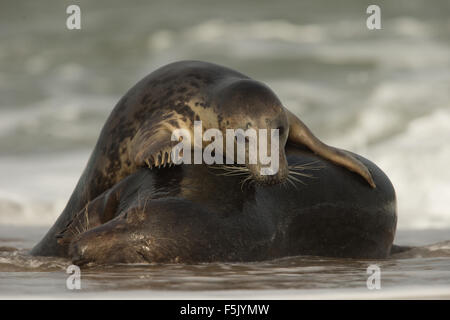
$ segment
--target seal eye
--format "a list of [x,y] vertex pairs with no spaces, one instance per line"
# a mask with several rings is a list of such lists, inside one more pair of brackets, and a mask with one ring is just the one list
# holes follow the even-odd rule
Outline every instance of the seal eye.
[[276,128],[279,130],[279,134],[280,136],[283,135],[284,131],[284,127],[283,126]]

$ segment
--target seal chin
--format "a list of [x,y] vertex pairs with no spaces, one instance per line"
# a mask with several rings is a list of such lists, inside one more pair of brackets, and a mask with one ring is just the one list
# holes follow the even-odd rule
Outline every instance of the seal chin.
[[287,179],[288,175],[288,171],[287,168],[279,168],[279,170],[273,174],[262,174],[263,171],[256,165],[257,166],[249,166],[249,169],[251,173],[251,178],[256,184],[261,185],[274,185],[284,183]]

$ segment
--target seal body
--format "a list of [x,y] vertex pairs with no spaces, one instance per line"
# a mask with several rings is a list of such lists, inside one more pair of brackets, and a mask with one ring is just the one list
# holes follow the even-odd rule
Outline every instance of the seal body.
[[346,151],[328,146],[317,139],[301,121],[283,106],[277,97],[267,86],[236,71],[214,64],[196,61],[183,61],[167,65],[155,71],[143,79],[127,92],[113,110],[102,130],[94,150],[82,175],[65,209],[44,238],[30,252],[35,255],[49,255],[66,256],[68,252],[67,242],[58,243],[55,238],[69,223],[97,197],[115,186],[119,182],[143,168],[160,168],[172,163],[170,152],[176,142],[170,138],[174,129],[185,129],[192,132],[194,121],[201,121],[204,129],[217,128],[223,131],[229,128],[277,129],[279,133],[279,170],[272,175],[260,175],[261,163],[252,164],[246,161],[245,168],[253,181],[265,186],[286,182],[289,176],[289,170],[285,150],[286,143],[306,147],[321,157],[358,174],[361,181],[365,181],[374,188],[375,184],[370,171],[358,158]]
[[387,176],[371,162],[361,157],[356,156],[371,170],[377,189],[367,188],[356,175],[348,175],[348,171],[306,150],[293,146],[286,146],[288,163],[305,164],[314,162],[322,167],[295,187],[278,185],[269,186],[251,185],[241,190],[237,178],[217,175],[216,171],[205,165],[185,165],[159,170],[140,169],[94,200],[84,211],[79,214],[62,234],[61,239],[69,244],[69,256],[75,264],[82,265],[88,263],[106,264],[117,263],[165,262],[254,261],[290,256],[305,255],[357,258],[385,258],[389,255],[395,234],[397,220],[395,192]]

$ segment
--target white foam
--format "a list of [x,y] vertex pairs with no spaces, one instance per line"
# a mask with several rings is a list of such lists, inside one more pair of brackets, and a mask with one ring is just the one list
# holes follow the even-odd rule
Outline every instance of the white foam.
[[73,152],[61,154],[33,156],[30,160],[23,157],[4,157],[0,158],[0,198],[0,224],[33,225],[51,225],[59,215],[64,207],[79,178],[88,158],[89,151]]
[[442,228],[450,226],[450,172],[449,168],[450,160],[450,108],[448,109],[437,109],[432,113],[416,119],[409,123],[405,131],[372,147],[369,153],[370,157],[386,172],[395,186],[398,198],[399,222],[399,228]]

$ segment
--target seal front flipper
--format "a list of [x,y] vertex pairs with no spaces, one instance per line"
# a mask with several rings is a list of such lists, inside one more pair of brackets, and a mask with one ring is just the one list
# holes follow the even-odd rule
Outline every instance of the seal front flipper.
[[318,139],[301,120],[285,108],[287,114],[289,125],[289,132],[288,141],[300,145],[304,145],[314,152],[322,157],[331,161],[339,165],[343,166],[351,171],[355,172],[364,178],[372,188],[376,188],[376,187],[371,174],[367,167],[348,152],[344,150],[332,147],[325,144]]
[[[140,207],[131,207],[124,209],[121,213],[111,220],[87,231],[74,238],[69,244],[68,255],[74,264],[80,266],[91,263],[102,265],[103,264],[126,263],[140,263],[151,262],[157,259],[151,259],[150,247],[155,240],[152,235],[151,229],[147,230],[148,227],[146,223],[148,216],[147,212]],[[156,255],[163,256],[168,253],[162,249]]]
[[137,167],[147,167],[152,168],[174,164],[171,158],[171,150],[179,142],[171,140],[173,130],[178,129],[179,126],[176,113],[172,117],[162,122],[149,121],[138,130],[132,141],[131,152],[130,158],[134,160]]
[[[138,203],[142,203],[139,189],[148,184],[152,185],[152,182],[150,170],[142,169],[125,178],[98,196],[93,200],[87,203],[85,207],[73,216],[71,220],[55,235],[57,243],[62,246],[67,250],[69,245],[80,238],[86,233],[113,220],[120,215],[124,208],[134,202],[134,199],[137,199]],[[145,200],[145,205],[148,203]]]
[[89,203],[72,218],[65,228],[56,235],[57,242],[62,245],[68,245],[73,239],[81,234],[106,222],[114,218],[119,204],[118,194],[116,188],[114,188],[106,191]]

